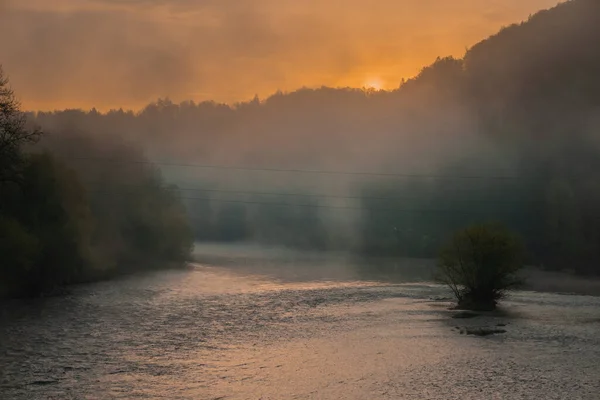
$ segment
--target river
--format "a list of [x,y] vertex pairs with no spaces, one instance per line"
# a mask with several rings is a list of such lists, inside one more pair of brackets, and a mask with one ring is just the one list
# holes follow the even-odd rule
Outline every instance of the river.
[[[504,304],[504,314],[470,319],[451,319],[444,288],[412,278],[400,284],[361,279],[338,258],[324,263],[317,258],[297,259],[278,268],[277,256],[268,263],[257,254],[242,257],[213,258],[184,271],[170,271],[75,287],[69,296],[2,303],[0,318],[0,399],[406,399],[600,399],[600,297],[520,292],[514,293]],[[460,334],[462,326],[504,326],[506,333],[482,337]]]

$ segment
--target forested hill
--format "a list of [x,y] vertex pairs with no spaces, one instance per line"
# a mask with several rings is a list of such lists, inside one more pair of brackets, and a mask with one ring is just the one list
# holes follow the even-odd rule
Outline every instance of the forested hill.
[[[148,156],[163,165],[167,178],[189,189],[185,196],[198,240],[248,240],[322,248],[343,247],[376,254],[432,255],[450,231],[474,221],[501,220],[526,237],[533,261],[560,268],[568,268],[597,273],[600,259],[600,183],[595,172],[600,170],[600,1],[572,0],[530,17],[527,21],[508,27],[469,49],[462,60],[444,56],[392,91],[320,88],[300,90],[233,105],[185,102],[178,105],[163,99],[136,113],[119,110],[104,114],[72,110],[37,114],[31,119],[53,134],[45,145],[60,150],[62,133],[76,131],[92,135],[118,135],[143,144]],[[320,170],[321,174],[280,173],[202,168],[208,165]]]
[[504,109],[507,113],[520,114],[522,119],[531,119],[531,112],[553,105],[570,110],[581,107],[587,108],[597,106],[600,96],[600,79],[597,73],[600,62],[597,42],[600,37],[600,3],[593,0],[577,0],[563,3],[550,10],[542,11],[530,17],[528,21],[505,28],[497,34],[479,43],[468,51],[464,59],[465,75],[468,79],[473,99],[476,103],[492,110]]

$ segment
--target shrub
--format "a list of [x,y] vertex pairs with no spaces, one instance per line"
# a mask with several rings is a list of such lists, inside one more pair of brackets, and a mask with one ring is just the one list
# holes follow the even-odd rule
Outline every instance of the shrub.
[[39,254],[38,240],[16,219],[0,215],[0,257],[0,297],[10,295],[19,294],[25,284],[32,269],[35,267],[35,263]]
[[[8,254],[13,254],[3,267],[4,275],[12,276],[11,291],[23,295],[35,295],[51,291],[77,280],[89,259],[89,244],[92,221],[84,191],[79,182],[75,173],[48,154],[28,154],[22,176],[22,184],[5,193],[5,230],[10,230],[13,240]],[[33,252],[31,242],[36,244]]]
[[505,228],[501,226],[489,224],[471,226],[457,232],[447,244],[441,250],[439,261],[438,280],[451,288],[458,302],[458,308],[482,310],[490,310],[495,308],[498,301],[504,297],[507,291],[513,288],[521,282],[517,274],[523,265],[522,261],[524,252],[520,239]]
[[[167,187],[157,167],[149,166],[141,151],[111,136],[103,136],[96,141],[76,133],[66,133],[43,153],[38,151],[44,147],[44,140],[34,148],[27,147],[41,139],[41,131],[27,129],[25,114],[20,111],[19,105],[0,68],[0,296],[36,296],[62,292],[64,286],[79,282],[101,279],[142,269],[159,268],[172,265],[181,266],[189,259],[193,242],[187,214],[176,187]],[[103,163],[92,165],[81,160],[75,161],[72,156],[75,152],[92,158],[107,154],[130,161],[132,168],[125,168],[123,163]]]

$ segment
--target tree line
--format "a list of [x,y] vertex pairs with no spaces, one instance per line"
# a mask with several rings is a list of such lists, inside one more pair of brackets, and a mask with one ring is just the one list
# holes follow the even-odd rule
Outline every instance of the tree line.
[[[158,169],[149,164],[141,164],[136,169],[124,169],[114,165],[100,165],[93,168],[79,166],[64,155],[84,151],[88,154],[104,152],[123,155],[133,161],[146,161],[141,152],[114,137],[93,138],[76,131],[64,133],[60,146],[43,145],[45,134],[40,130],[31,128],[6,78],[0,68],[0,296],[34,296],[53,293],[69,284],[107,278],[130,272],[182,265],[188,259],[192,244],[192,236],[185,211],[176,188],[167,186]],[[121,196],[112,196],[110,189],[124,180],[136,188]]]
[[[600,185],[596,172],[600,166],[600,77],[600,51],[594,40],[600,36],[600,3],[593,0],[571,0],[510,26],[469,49],[463,58],[442,57],[391,92],[342,88],[304,89],[231,105],[160,100],[137,112],[115,110],[108,112],[73,110],[30,114],[31,121],[54,132],[79,131],[90,137],[121,136],[134,143],[142,143],[150,160],[195,164],[218,164],[296,169],[356,171],[416,174],[422,177],[396,179],[371,176],[253,174],[237,171],[228,175],[198,168],[164,168],[165,179],[194,188],[234,189],[247,193],[226,197],[211,193],[188,192],[189,196],[203,199],[184,199],[196,238],[207,241],[252,241],[302,247],[351,249],[362,254],[423,257],[433,257],[450,233],[473,222],[499,221],[524,237],[528,262],[554,269],[569,269],[594,275],[600,273]],[[255,195],[250,191],[282,192],[306,194],[335,193],[357,198],[345,200],[314,197],[310,201],[324,208],[301,207],[299,198]],[[290,202],[289,208],[250,203]],[[334,211],[327,206],[362,208],[356,211]],[[62,134],[56,134],[56,148],[62,140]]]

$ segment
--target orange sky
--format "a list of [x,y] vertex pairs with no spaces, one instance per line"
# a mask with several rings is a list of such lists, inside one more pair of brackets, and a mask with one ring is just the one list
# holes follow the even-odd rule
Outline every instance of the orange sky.
[[444,55],[462,56],[466,48],[498,30],[501,26],[526,19],[529,14],[556,4],[558,0],[40,0],[0,0],[0,61],[26,109],[51,109],[68,107],[137,108],[156,98],[167,96],[176,101],[187,99],[231,102],[249,99],[256,93],[263,97],[278,90],[288,91],[304,86],[349,86],[380,85],[385,88],[397,87],[402,78],[414,76],[421,67]]

